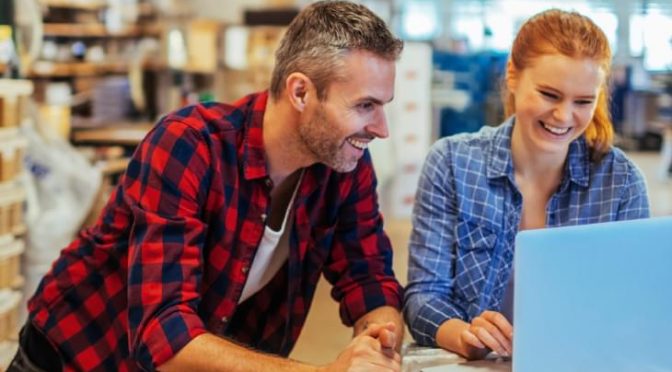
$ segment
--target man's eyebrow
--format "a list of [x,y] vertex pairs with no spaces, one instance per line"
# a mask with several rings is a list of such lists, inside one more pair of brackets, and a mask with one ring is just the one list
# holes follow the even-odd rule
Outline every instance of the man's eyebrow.
[[358,103],[368,101],[378,105],[382,105],[391,102],[394,98],[394,96],[393,96],[387,101],[386,102],[376,97],[370,96],[366,96],[357,100]]

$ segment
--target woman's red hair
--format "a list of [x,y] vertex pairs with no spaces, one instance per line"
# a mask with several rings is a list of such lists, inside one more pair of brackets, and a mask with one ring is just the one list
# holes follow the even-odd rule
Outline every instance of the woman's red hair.
[[[540,13],[532,17],[523,24],[514,41],[509,61],[517,71],[521,71],[530,66],[535,58],[542,55],[559,53],[572,58],[588,58],[597,62],[605,73],[605,80],[600,89],[596,104],[595,112],[591,121],[585,132],[585,136],[592,151],[592,157],[595,161],[608,152],[613,143],[613,127],[609,113],[607,79],[611,66],[612,55],[608,41],[603,31],[589,18],[578,13],[552,9]],[[515,99],[512,93],[508,91],[505,84],[503,101],[506,117],[512,115],[515,111]]]

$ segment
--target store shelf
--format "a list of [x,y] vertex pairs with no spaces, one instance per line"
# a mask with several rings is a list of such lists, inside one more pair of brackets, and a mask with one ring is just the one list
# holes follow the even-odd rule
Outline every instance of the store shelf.
[[131,146],[136,145],[142,140],[153,126],[153,123],[146,122],[144,123],[135,123],[127,122],[125,123],[106,124],[105,127],[85,129],[80,128],[78,129],[74,128],[71,136],[72,140],[75,144],[87,144]]
[[[41,0],[42,5],[51,8],[60,8],[90,11],[97,11],[108,7],[108,2],[101,0]],[[140,15],[145,15],[152,14],[155,10],[153,4],[149,3],[140,3],[138,6],[138,11]]]
[[87,37],[139,37],[145,34],[144,28],[137,25],[128,26],[117,32],[110,32],[102,23],[44,23],[44,35],[50,37],[74,37],[78,38]]
[[[128,73],[130,66],[125,62],[62,62],[38,61],[33,64],[31,69],[27,74],[29,78],[48,78],[77,77],[85,77],[106,75],[113,74],[124,74]],[[165,63],[154,61],[148,61],[143,64],[143,70],[158,70],[166,68]]]
[[103,175],[106,176],[117,174],[124,172],[126,169],[130,160],[127,156],[122,158],[112,159],[106,160],[102,160],[97,163],[97,166],[100,168]]
[[44,78],[65,77],[76,76],[74,77],[95,76],[106,74],[121,74],[129,72],[127,63],[114,63],[104,62],[100,63],[84,62],[73,62],[59,63],[44,61],[37,61],[29,72],[27,77],[34,78]]
[[42,5],[49,7],[58,8],[64,8],[86,10],[98,10],[107,7],[107,3],[105,1],[97,0],[42,0]]

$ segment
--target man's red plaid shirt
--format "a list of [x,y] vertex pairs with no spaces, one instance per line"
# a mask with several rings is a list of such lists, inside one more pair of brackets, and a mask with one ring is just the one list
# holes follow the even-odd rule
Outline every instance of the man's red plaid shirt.
[[295,219],[290,237],[290,253],[288,261],[269,284],[242,304],[237,303],[265,226],[265,216],[269,213],[271,185],[262,140],[262,121],[268,93],[247,96],[232,105],[206,104],[189,107],[164,117],[140,144],[96,225],[81,232],[76,240],[64,249],[29,303],[30,319],[58,349],[66,364],[65,370],[153,370],[175,354],[193,338],[208,331],[267,352],[287,356],[300,335],[321,273],[335,286],[332,295],[340,304],[340,316],[345,325],[352,325],[359,317],[381,305],[401,307],[402,290],[392,271],[392,252],[378,208],[375,176],[368,151],[352,173],[338,173],[319,163],[306,169],[293,206]]

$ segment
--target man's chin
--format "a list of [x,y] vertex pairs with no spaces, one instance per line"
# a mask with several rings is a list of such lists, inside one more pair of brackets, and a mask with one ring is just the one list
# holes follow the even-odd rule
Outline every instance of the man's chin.
[[357,161],[349,162],[341,162],[335,163],[333,161],[329,162],[323,162],[323,165],[324,164],[336,172],[341,173],[348,173],[353,171],[356,167],[358,162]]

